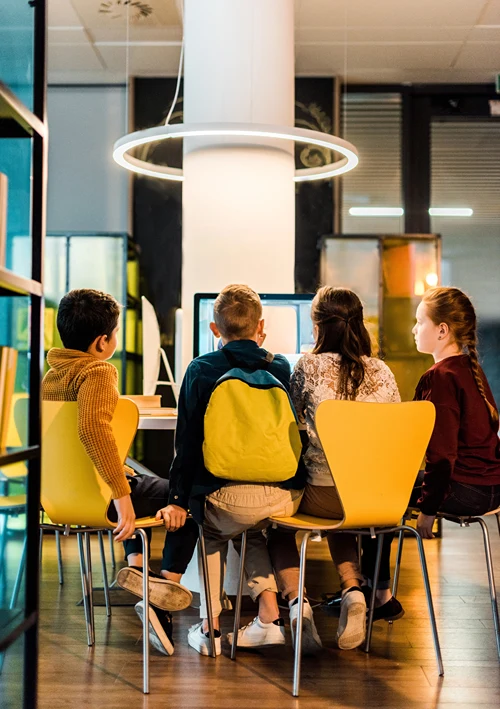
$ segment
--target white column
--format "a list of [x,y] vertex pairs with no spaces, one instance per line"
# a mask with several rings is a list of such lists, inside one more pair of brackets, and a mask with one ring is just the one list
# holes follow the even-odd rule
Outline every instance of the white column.
[[[195,292],[217,292],[229,282],[246,283],[259,292],[294,292],[295,196],[293,146],[285,141],[268,142],[259,146],[227,139],[204,138],[184,140],[182,309],[183,313],[183,367],[192,359],[193,297]],[[217,122],[265,123],[286,126],[294,123],[294,0],[185,0],[184,27],[185,43],[184,96],[184,123]]]

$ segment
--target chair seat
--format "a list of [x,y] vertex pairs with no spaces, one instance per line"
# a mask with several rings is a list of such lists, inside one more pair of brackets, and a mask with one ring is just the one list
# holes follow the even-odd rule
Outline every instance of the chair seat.
[[26,496],[27,495],[23,494],[4,497],[0,497],[0,513],[5,513],[7,510],[23,508],[26,506]]
[[270,521],[285,527],[307,530],[329,530],[336,529],[342,526],[342,520],[337,520],[312,516],[298,513],[292,516],[282,517],[269,517]]

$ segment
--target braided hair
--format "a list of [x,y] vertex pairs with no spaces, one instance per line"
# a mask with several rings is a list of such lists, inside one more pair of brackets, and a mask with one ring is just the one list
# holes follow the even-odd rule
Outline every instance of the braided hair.
[[371,355],[371,341],[363,319],[363,307],[359,298],[354,292],[347,289],[324,286],[318,290],[312,304],[311,317],[318,330],[317,340],[313,353],[318,354],[327,352],[341,354],[338,390],[342,399],[355,400],[359,388],[364,381],[365,373],[365,367],[362,357]]
[[477,324],[475,310],[468,296],[459,289],[451,287],[439,287],[428,290],[422,299],[426,306],[428,315],[435,325],[447,323],[452,337],[456,344],[469,356],[472,373],[478,389],[487,407],[492,424],[496,424],[499,419],[498,411],[489,401],[486,394],[483,375],[479,363],[477,349]]

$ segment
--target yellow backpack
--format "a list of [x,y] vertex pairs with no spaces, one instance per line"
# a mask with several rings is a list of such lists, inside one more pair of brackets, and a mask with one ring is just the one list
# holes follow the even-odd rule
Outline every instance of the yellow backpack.
[[273,483],[282,482],[294,476],[297,470],[302,447],[296,416],[289,394],[279,380],[267,370],[274,356],[269,355],[254,367],[233,367],[216,382],[205,413],[203,453],[205,466],[214,476],[236,481],[252,483]]

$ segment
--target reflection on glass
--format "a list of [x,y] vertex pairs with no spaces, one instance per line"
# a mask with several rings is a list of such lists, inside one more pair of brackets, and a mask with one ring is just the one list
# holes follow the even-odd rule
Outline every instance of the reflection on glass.
[[5,266],[22,276],[31,277],[31,191],[31,157],[32,141],[28,139],[13,139],[1,138],[0,171],[7,176],[7,220],[6,260]]
[[[25,634],[23,633],[4,653],[0,653],[0,690],[1,706],[7,709],[23,707],[23,683],[21,679],[24,673],[24,644]],[[0,634],[3,632],[0,628]]]
[[438,268],[436,242],[432,240],[413,240],[409,237],[399,238],[388,237],[382,241],[381,255],[382,259],[383,309],[383,322],[382,349],[386,362],[395,375],[403,401],[412,399],[416,385],[420,377],[432,363],[432,357],[423,355],[416,350],[412,331],[415,321],[415,312],[423,294],[431,285],[429,281],[435,285],[438,279]]
[[432,237],[419,239],[405,236],[377,236],[362,238],[345,236],[329,238],[324,241],[321,257],[321,282],[332,286],[349,288],[357,293],[364,304],[365,322],[372,338],[374,354],[379,352],[393,371],[403,400],[412,400],[415,387],[421,375],[432,364],[432,359],[417,352],[411,331],[415,321],[415,311],[422,295],[429,288],[437,284],[439,271],[437,239]]
[[[29,391],[29,356],[28,351],[29,333],[28,329],[29,297],[1,297],[0,303],[0,448],[13,447],[27,444],[27,416],[14,420],[16,413],[22,405],[19,401],[28,397]],[[18,430],[18,437],[14,436],[14,430]]]
[[28,2],[22,2],[18,0],[2,0],[1,4],[0,25],[0,75],[2,82],[6,84],[31,111],[33,106],[33,9]]
[[321,282],[331,286],[348,288],[357,293],[363,303],[365,318],[376,325],[378,320],[379,299],[378,295],[379,285],[379,262],[378,243],[376,239],[335,238],[325,240],[321,261]]
[[25,578],[24,574],[26,558],[26,486],[27,478],[25,465],[14,464],[10,466],[5,466],[0,469],[0,623],[6,624],[23,611],[24,607],[24,598]]
[[116,264],[123,264],[123,244],[122,239],[106,237],[99,238],[93,237],[80,237],[71,239],[70,244],[69,269],[69,289],[86,288],[94,288],[110,294],[121,303],[123,296],[123,266],[117,268]]

